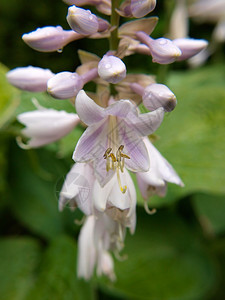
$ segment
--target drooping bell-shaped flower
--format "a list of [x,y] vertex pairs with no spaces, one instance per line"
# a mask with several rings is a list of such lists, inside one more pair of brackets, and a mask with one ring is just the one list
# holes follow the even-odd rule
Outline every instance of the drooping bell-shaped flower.
[[28,149],[31,148],[36,148],[51,143],[60,139],[69,133],[78,124],[80,120],[77,114],[72,113],[68,113],[64,111],[58,111],[54,109],[41,108],[37,110],[33,111],[26,112],[19,114],[17,118],[19,122],[26,126],[22,131],[22,133],[25,137],[30,138],[26,146],[21,143],[21,146]]
[[90,98],[86,94],[82,89],[76,97],[76,110],[80,118],[88,127],[78,142],[73,155],[73,159],[78,162],[84,162],[93,161],[96,177],[102,187],[111,179],[116,171],[118,179],[118,183],[123,193],[127,190],[120,185],[120,172],[123,172],[124,166],[133,171],[147,171],[149,168],[149,159],[146,147],[142,139],[143,136],[147,136],[155,131],[162,122],[164,114],[164,109],[160,108],[151,113],[139,114],[135,105],[128,100],[124,100],[116,101],[106,108],[100,107]]
[[149,196],[156,194],[162,197],[165,196],[167,188],[167,182],[173,183],[182,186],[184,186],[183,182],[173,168],[168,162],[153,145],[148,138],[144,138],[144,142],[147,148],[151,163],[149,171],[137,173],[136,175],[139,187],[142,195],[145,200],[147,200]]
[[29,66],[27,67],[19,67],[12,70],[8,72],[6,76],[8,81],[14,86],[20,89],[33,92],[43,92],[47,90],[47,84],[48,80],[54,76],[54,72],[53,74],[49,69],[44,69],[37,67]]
[[54,98],[61,99],[67,99],[76,96],[78,92],[82,89],[84,84],[81,75],[80,77],[77,73],[67,72],[60,72],[54,76],[48,81],[47,85],[47,89],[48,93],[52,95]]
[[72,211],[77,207],[86,215],[90,215],[94,213],[93,206],[93,199],[92,201],[93,193],[93,186],[95,179],[92,164],[86,163],[75,163],[67,175],[60,193],[59,202],[59,209],[61,212],[66,205],[68,205]]
[[152,59],[152,61],[161,64],[168,64],[172,63],[178,59],[181,55],[182,53],[181,51],[171,40],[164,38],[153,39],[145,33],[143,32],[137,32],[136,35],[137,37],[140,41],[148,46],[151,53]]
[[176,106],[177,102],[176,96],[173,93],[166,85],[154,83],[149,85],[144,89],[143,95],[142,97],[144,106],[151,111],[155,111],[153,110],[160,108],[158,107],[162,107],[168,112],[172,111]]
[[71,30],[65,30],[60,26],[47,26],[42,28],[37,28],[36,30],[29,33],[23,34],[22,38],[27,45],[36,50],[42,52],[50,52],[59,51],[66,45],[70,42],[79,39],[83,37],[84,36]]
[[208,43],[206,40],[200,39],[184,38],[181,38],[173,40],[173,43],[180,49],[182,53],[181,55],[177,60],[179,61],[188,59],[197,54],[203,50],[207,47]]
[[98,65],[98,73],[100,77],[110,83],[116,84],[117,83],[124,79],[126,76],[126,67],[122,60],[117,57],[110,55],[104,55],[102,59],[100,61]]
[[90,10],[83,9],[75,6],[75,5],[68,7],[68,9],[67,22],[74,31],[84,35],[90,35],[95,33],[98,32],[99,26],[98,19],[95,14],[92,14]]
[[109,251],[119,252],[123,247],[123,243],[125,236],[126,227],[122,225],[119,221],[115,221],[109,216],[105,213],[98,213],[96,216],[92,215],[87,217],[85,222],[80,232],[78,240],[78,277],[88,280],[93,274],[96,265],[96,271],[98,276],[104,275],[108,276],[111,281],[115,280],[114,268],[114,264],[111,256]]

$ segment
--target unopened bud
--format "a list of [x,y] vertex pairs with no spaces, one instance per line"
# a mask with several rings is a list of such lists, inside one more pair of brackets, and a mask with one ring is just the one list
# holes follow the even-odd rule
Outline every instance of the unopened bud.
[[124,79],[126,76],[126,67],[122,60],[117,57],[113,56],[109,56],[105,55],[101,60],[98,65],[98,73],[100,77],[110,83],[116,84],[117,83]]
[[8,81],[14,86],[20,89],[33,92],[43,92],[47,90],[47,81],[54,76],[54,72],[53,74],[49,69],[44,69],[37,67],[29,66],[27,67],[19,67],[12,70],[8,72],[6,76],[7,76]]
[[143,0],[139,1],[135,0],[131,0],[130,9],[133,16],[137,18],[141,18],[143,17],[149,13],[155,8],[156,4],[156,0]]
[[61,99],[67,99],[76,96],[78,92],[82,89],[83,85],[83,81],[81,77],[76,73],[66,72],[60,72],[50,79],[47,84],[47,89],[48,93],[52,95],[54,98]]
[[180,61],[183,60],[188,59],[197,54],[201,51],[207,47],[208,43],[206,40],[200,39],[184,38],[181,38],[173,40],[173,43],[180,49],[182,53],[180,57],[176,60]]
[[181,56],[182,53],[180,49],[170,40],[165,38],[153,39],[143,32],[137,32],[136,35],[137,37],[140,41],[148,46],[152,56],[152,61],[161,64],[168,64],[172,63],[177,60],[179,56]]
[[22,131],[23,135],[30,139],[27,144],[23,144],[19,139],[19,145],[23,148],[27,149],[40,147],[47,144],[51,143],[60,139],[69,133],[78,124],[80,120],[77,114],[72,113],[68,113],[64,111],[58,111],[53,109],[49,109],[41,108],[43,109],[33,111],[25,112],[17,116],[18,121],[26,126]]
[[166,85],[153,83],[147,86],[144,90],[144,92],[142,97],[144,106],[151,111],[153,111],[159,108],[159,107],[163,107],[165,111],[169,112],[173,110],[175,108],[177,101],[175,96],[172,92]]
[[68,9],[67,22],[74,31],[80,33],[80,34],[89,35],[93,34],[97,32],[99,28],[98,19],[96,15],[92,14],[90,10],[83,9],[75,6],[75,5],[68,7]]
[[22,38],[27,45],[36,50],[42,52],[51,52],[55,51],[60,50],[66,45],[70,42],[77,39],[82,38],[83,36],[71,30],[65,30],[60,26],[47,26],[45,27],[36,29],[36,30],[29,33],[23,35]]

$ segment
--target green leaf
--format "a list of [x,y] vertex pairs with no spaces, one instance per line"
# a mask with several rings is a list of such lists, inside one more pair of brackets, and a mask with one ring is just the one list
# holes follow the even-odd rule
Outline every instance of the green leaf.
[[[43,150],[30,150],[26,151],[19,149],[17,145],[11,148],[10,161],[10,168],[9,172],[11,175],[10,185],[11,203],[12,210],[23,225],[36,234],[38,234],[47,239],[53,238],[57,235],[65,231],[63,218],[63,214],[58,211],[58,197],[61,186],[59,187],[57,183],[64,177],[68,169],[64,161],[57,159],[54,152]],[[66,212],[71,221],[73,225],[74,214]]]
[[224,137],[225,121],[224,115],[225,107],[225,88],[224,84],[225,72],[223,65],[220,66],[206,67],[196,70],[191,70],[185,73],[179,72],[175,72],[169,77],[168,86],[175,94],[178,100],[178,104],[174,111],[166,115],[162,124],[157,132],[160,137],[155,143],[156,147],[173,166],[183,180],[186,187],[182,188],[169,184],[168,194],[164,200],[156,197],[152,200],[153,205],[157,206],[163,203],[171,203],[180,197],[195,192],[202,191],[212,193],[225,193],[225,187],[223,180],[225,169],[224,160],[225,162],[225,135]]
[[90,283],[87,283],[82,280],[78,280],[76,276],[76,245],[73,239],[66,236],[59,236],[52,241],[49,247],[46,251],[43,258],[40,268],[40,272],[32,290],[30,292],[26,300],[32,299],[33,300],[47,300],[51,299],[58,300],[93,299],[93,292]]
[[21,94],[21,102],[16,112],[18,114],[28,111],[36,110],[37,109],[33,103],[32,104],[32,99],[36,99],[41,106],[58,110],[64,110],[70,113],[70,112],[75,113],[75,108],[73,104],[68,100],[59,100],[52,97],[48,94],[46,92],[42,92],[36,93],[32,92],[22,91]]
[[12,118],[14,115],[16,109],[19,104],[20,100],[20,92],[9,84],[6,78],[6,73],[8,70],[4,65],[0,64],[0,129],[4,128]]
[[8,300],[24,300],[27,293],[33,283],[36,268],[40,260],[40,247],[39,243],[35,240],[30,238],[2,238],[0,241],[0,279],[1,277],[0,285],[0,289],[1,299]]
[[222,234],[225,230],[225,219],[224,215],[225,209],[225,199],[224,195],[214,195],[200,194],[196,194],[192,196],[192,202],[197,216],[204,230],[208,233],[213,235],[216,234]]
[[[134,236],[127,236],[126,240],[124,253],[129,257],[123,261],[116,262],[115,269],[117,276],[117,281],[112,284],[104,281],[108,288],[107,292],[115,293],[128,299],[133,299],[176,300],[206,299],[206,297],[212,290],[216,282],[215,268],[212,261],[194,233],[193,228],[191,230],[176,214],[167,212],[160,211],[156,215],[150,216],[146,216],[143,214],[138,214],[138,222],[137,231]],[[102,286],[104,290],[106,286]]]

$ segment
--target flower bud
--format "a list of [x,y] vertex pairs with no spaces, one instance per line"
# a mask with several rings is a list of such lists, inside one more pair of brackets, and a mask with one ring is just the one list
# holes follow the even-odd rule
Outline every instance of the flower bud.
[[206,40],[200,39],[184,38],[181,38],[173,40],[173,43],[180,49],[182,53],[181,55],[177,60],[179,61],[187,59],[197,54],[201,51],[207,47],[208,43]]
[[116,84],[117,83],[124,79],[126,76],[126,67],[122,60],[117,57],[113,56],[109,56],[105,55],[101,60],[98,65],[98,73],[100,77],[110,83]]
[[165,111],[169,112],[171,111],[175,108],[177,101],[175,96],[172,92],[166,85],[153,83],[153,84],[148,85],[144,90],[143,96],[142,97],[144,106],[151,111],[153,111],[159,108],[159,107],[163,107]]
[[23,34],[22,38],[27,45],[36,50],[42,52],[51,52],[55,51],[60,50],[66,45],[73,40],[75,40],[81,38],[83,36],[70,30],[65,30],[60,26],[47,26],[45,27],[36,29],[36,30],[26,34]]
[[50,79],[47,84],[47,89],[48,93],[52,95],[54,98],[61,99],[67,99],[76,96],[78,92],[82,89],[83,85],[83,81],[81,77],[76,73],[66,72],[60,72]]
[[96,16],[97,15],[92,14],[90,10],[86,10],[75,6],[75,5],[68,7],[68,9],[67,22],[74,31],[80,33],[80,34],[89,35],[93,34],[97,32],[99,28],[98,20]]
[[16,68],[8,72],[6,76],[7,76],[8,81],[14,86],[20,89],[33,92],[43,92],[47,90],[47,81],[54,76],[54,72],[53,74],[49,69],[44,69],[37,67],[29,66],[27,67],[22,67]]
[[27,127],[22,130],[23,134],[30,139],[27,145],[20,143],[21,147],[28,149],[31,148],[36,148],[51,143],[60,139],[66,135],[78,124],[80,120],[77,114],[72,113],[68,113],[64,111],[58,111],[53,109],[49,109],[41,108],[43,109],[23,113],[18,115],[17,119]]
[[155,8],[156,4],[156,0],[143,0],[139,1],[135,0],[131,0],[130,9],[133,16],[137,18],[141,18],[143,17],[149,13]]
[[138,39],[149,47],[152,57],[152,61],[161,64],[168,64],[172,63],[176,60],[177,60],[179,56],[181,56],[182,53],[180,49],[170,40],[165,38],[153,39],[143,32],[137,32],[136,35]]

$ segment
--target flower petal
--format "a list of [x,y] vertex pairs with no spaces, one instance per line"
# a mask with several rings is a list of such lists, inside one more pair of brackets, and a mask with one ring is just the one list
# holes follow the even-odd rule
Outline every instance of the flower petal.
[[136,109],[134,105],[128,100],[120,100],[115,102],[108,107],[107,107],[105,111],[107,115],[113,115],[118,117],[125,118],[130,111],[136,111]]
[[97,180],[96,180],[93,187],[93,198],[94,206],[97,210],[102,212],[105,211],[106,207],[106,204],[110,194],[114,188],[115,182],[115,177],[114,177],[103,187],[102,188]]
[[132,126],[135,131],[136,131],[138,135],[143,136],[147,136],[153,133],[160,125],[163,119],[164,115],[164,109],[161,107],[152,112],[141,114],[137,117],[136,118],[134,114],[128,116],[129,121],[126,120],[127,123]]
[[89,126],[95,124],[95,123],[100,121],[104,118],[106,117],[105,110],[105,109],[96,104],[90,97],[88,97],[84,90],[81,90],[77,95],[75,105],[77,113],[82,121]]
[[94,246],[94,236],[95,220],[95,216],[91,216],[87,217],[86,221],[81,230],[80,233],[78,240],[78,250],[79,248],[78,255],[78,278],[82,277],[86,279],[86,280],[90,278],[93,274],[94,268],[96,261],[96,250]]
[[73,154],[73,159],[77,162],[84,162],[88,161],[93,160],[99,157],[99,153],[102,153],[102,157],[103,156],[106,149],[105,145],[107,144],[107,128],[108,130],[107,120],[102,120],[102,121],[98,123],[87,128],[79,140],[76,146],[75,150]]
[[148,171],[149,167],[149,156],[145,145],[141,137],[130,127],[123,121],[120,122],[120,127],[118,131],[119,133],[119,138],[124,146],[124,148],[123,152],[131,158],[129,159],[125,158],[125,163],[126,167],[132,171],[137,172],[139,172]]

